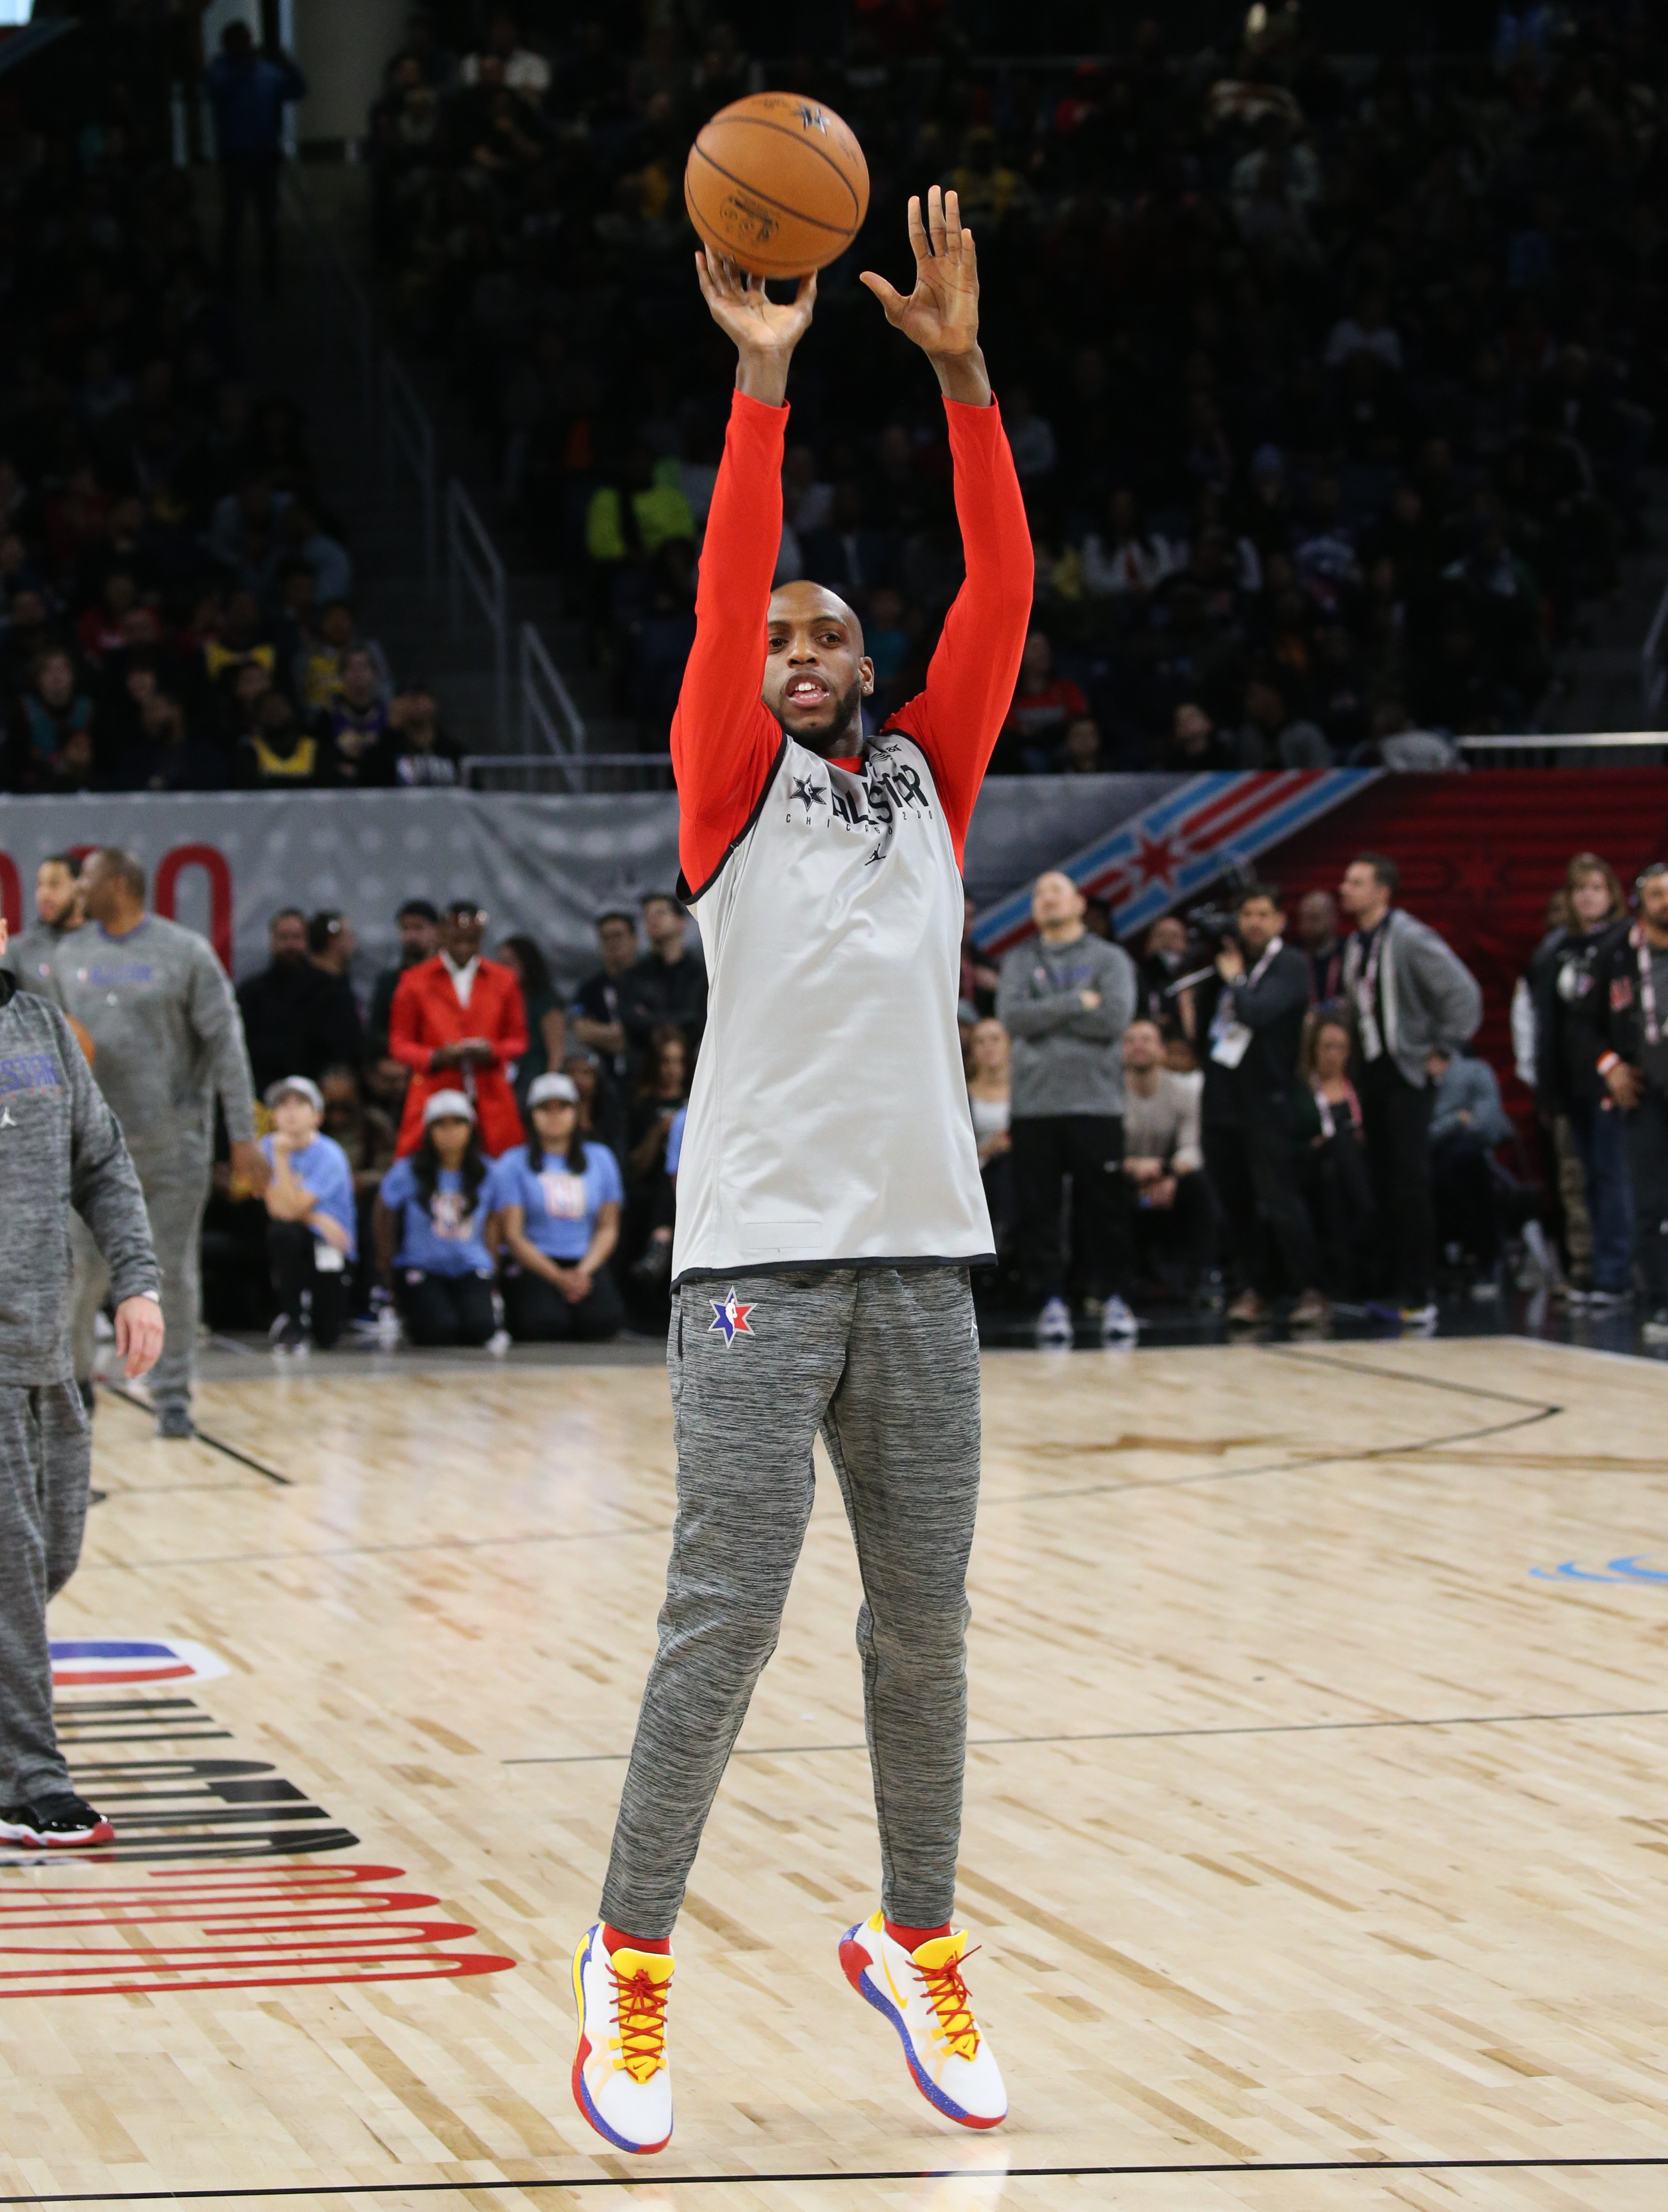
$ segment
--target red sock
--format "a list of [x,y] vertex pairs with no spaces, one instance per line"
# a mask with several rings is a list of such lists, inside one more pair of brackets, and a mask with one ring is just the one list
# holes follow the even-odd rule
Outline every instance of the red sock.
[[670,1955],[670,1938],[646,1939],[621,1931],[604,1922],[601,1929],[605,1947],[611,1955],[618,1948],[628,1948],[649,1954]]
[[951,1932],[949,1922],[933,1928],[918,1929],[907,1927],[887,1919],[885,1923],[886,1933],[896,1942],[912,1953],[927,1941],[948,1936]]

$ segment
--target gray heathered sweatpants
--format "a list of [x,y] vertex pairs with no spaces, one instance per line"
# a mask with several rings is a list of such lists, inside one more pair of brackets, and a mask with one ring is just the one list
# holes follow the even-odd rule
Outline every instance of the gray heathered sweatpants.
[[[148,1379],[153,1401],[159,1409],[172,1403],[190,1403],[201,1304],[200,1239],[213,1164],[210,1152],[192,1138],[180,1138],[169,1146],[155,1150],[129,1143],[143,1194],[160,1277],[165,1338],[164,1351]],[[109,1272],[91,1238],[74,1239],[75,1267],[70,1330],[76,1376],[84,1380],[92,1371],[94,1317],[109,1289]]]
[[67,1382],[41,1386],[0,1386],[0,1805],[63,1794],[71,1787],[53,1726],[52,1675],[46,1625],[46,1605],[71,1577],[79,1558],[88,1500],[91,1430],[76,1384]]
[[[980,1434],[978,1342],[966,1269],[828,1268],[683,1285],[674,1297],[668,1350],[677,1456],[677,1514],[667,1595],[615,1831],[601,1912],[612,1926],[648,1939],[670,1936],[711,1804],[759,1674],[771,1653],[813,1499],[813,1441],[820,1428],[845,1501],[865,1593],[856,1626],[880,1845],[883,1908],[907,1926],[937,1926],[953,1912],[966,1731],[965,1577],[977,1499]],[[718,1316],[731,1289],[747,1321],[731,1338]]]

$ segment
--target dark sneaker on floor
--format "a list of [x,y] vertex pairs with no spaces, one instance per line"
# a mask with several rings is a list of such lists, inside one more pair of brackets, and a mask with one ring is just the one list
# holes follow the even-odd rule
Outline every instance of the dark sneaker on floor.
[[112,1823],[76,1795],[66,1794],[0,1808],[0,1840],[41,1849],[86,1848],[107,1843],[114,1839]]
[[190,1440],[197,1435],[188,1406],[174,1401],[161,1407],[157,1411],[155,1432],[159,1438],[169,1440]]
[[297,1350],[305,1348],[307,1343],[307,1332],[301,1322],[287,1315],[281,1314],[274,1320],[269,1330],[269,1342],[274,1350]]

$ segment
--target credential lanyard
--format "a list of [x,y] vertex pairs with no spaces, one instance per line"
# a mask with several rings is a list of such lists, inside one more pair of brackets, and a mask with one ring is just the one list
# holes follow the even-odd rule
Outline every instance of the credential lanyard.
[[1661,1042],[1662,1037],[1654,985],[1653,963],[1642,923],[1635,925],[1630,934],[1635,951],[1640,978],[1640,994],[1647,1043],[1654,1048]]

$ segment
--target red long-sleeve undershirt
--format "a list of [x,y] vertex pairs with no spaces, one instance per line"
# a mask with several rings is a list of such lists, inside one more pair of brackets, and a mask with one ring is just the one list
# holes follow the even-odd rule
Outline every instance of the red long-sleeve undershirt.
[[[697,594],[697,630],[672,727],[671,750],[680,802],[679,859],[687,883],[698,892],[710,879],[752,817],[782,740],[782,728],[760,699],[767,653],[766,618],[782,526],[781,471],[788,408],[766,405],[737,392],[709,516]],[[946,617],[922,690],[888,720],[928,756],[959,865],[974,804],[1014,690],[1029,620],[1034,569],[1028,521],[998,410],[945,401],[966,578]]]

